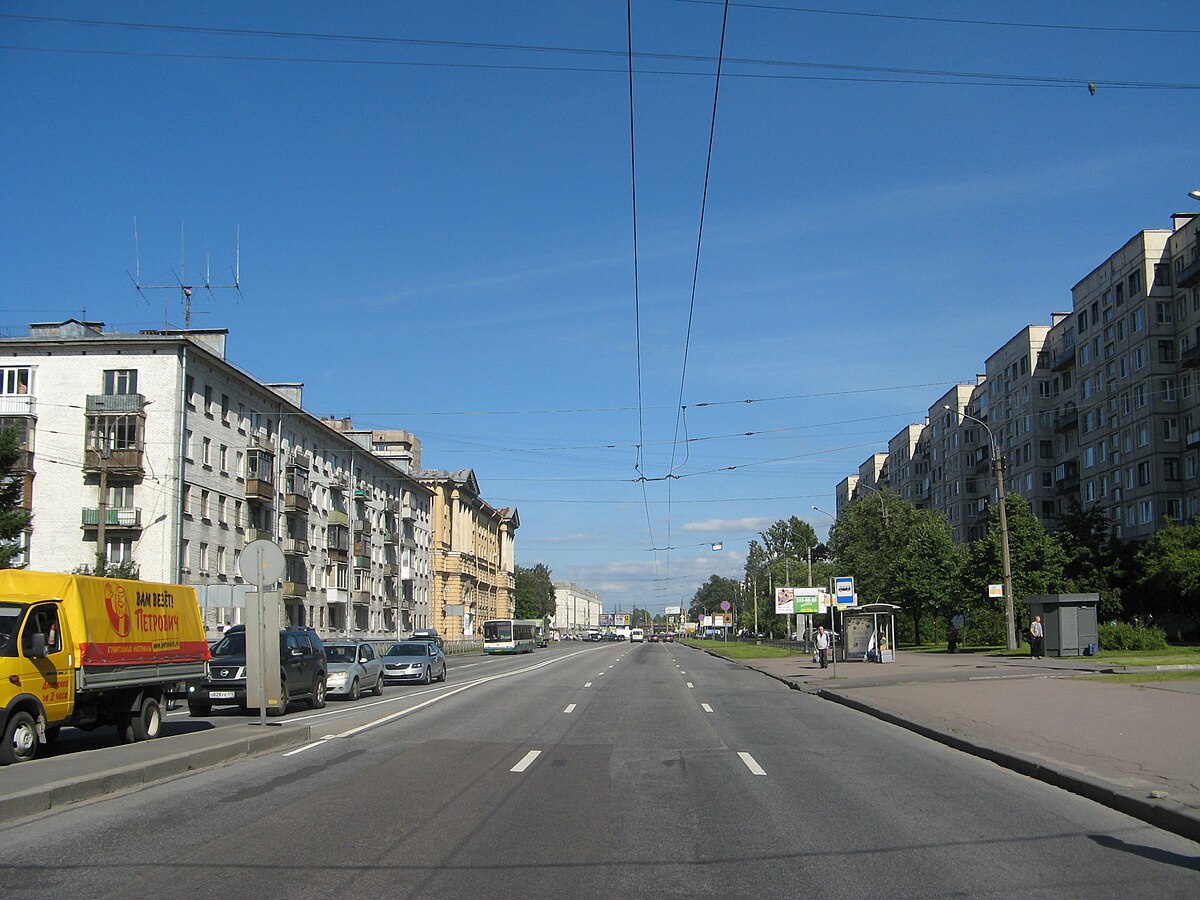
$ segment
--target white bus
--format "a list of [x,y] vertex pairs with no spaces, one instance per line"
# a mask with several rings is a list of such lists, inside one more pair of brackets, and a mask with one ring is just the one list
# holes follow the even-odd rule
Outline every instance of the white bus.
[[486,620],[483,624],[484,653],[532,653],[537,643],[537,628],[541,623],[536,620],[524,620],[503,619],[499,620]]

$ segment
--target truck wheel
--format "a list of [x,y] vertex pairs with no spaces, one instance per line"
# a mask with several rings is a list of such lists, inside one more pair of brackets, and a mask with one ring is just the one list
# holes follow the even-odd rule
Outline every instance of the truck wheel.
[[148,696],[143,699],[139,712],[129,717],[127,725],[123,728],[125,741],[130,743],[145,741],[158,737],[161,732],[162,722],[162,713],[160,704],[156,698]]
[[309,702],[310,708],[315,709],[320,709],[326,707],[326,676],[320,675],[317,680],[312,697]]
[[33,759],[38,749],[38,739],[35,721],[29,713],[22,711],[16,713],[9,719],[0,748],[0,764],[9,764],[27,761]]
[[192,717],[208,717],[211,713],[212,707],[211,703],[199,701],[189,701],[188,704],[189,715]]

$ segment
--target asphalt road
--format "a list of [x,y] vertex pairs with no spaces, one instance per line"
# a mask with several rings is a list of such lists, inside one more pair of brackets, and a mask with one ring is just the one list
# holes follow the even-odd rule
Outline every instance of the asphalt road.
[[856,896],[1200,897],[1200,846],[1085,801],[680,645],[568,644],[519,658],[459,661],[445,686],[390,689],[381,701],[329,705],[311,744],[4,827],[0,843],[1,892],[28,897],[95,896],[313,898],[334,896],[567,897],[719,896],[764,897]]

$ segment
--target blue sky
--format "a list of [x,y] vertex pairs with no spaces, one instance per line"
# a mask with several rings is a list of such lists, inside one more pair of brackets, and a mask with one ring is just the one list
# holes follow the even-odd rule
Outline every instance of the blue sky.
[[[1196,3],[823,3],[730,4],[686,374],[683,369],[723,5],[693,0],[633,1],[639,317],[635,311],[625,2],[157,3],[0,3],[0,149],[7,174],[0,201],[0,327],[17,331],[31,321],[82,315],[131,330],[183,319],[173,294],[135,292],[133,222],[138,221],[142,281],[171,284],[178,273],[182,221],[187,279],[227,280],[240,226],[242,292],[197,297],[195,326],[230,328],[230,358],[265,381],[304,381],[306,406],[317,415],[350,415],[359,427],[405,427],[421,436],[427,467],[473,468],[490,503],[519,508],[518,561],[599,591],[609,608],[683,603],[710,573],[738,577],[749,538],[776,519],[798,514],[825,534],[835,484],[957,381],[970,381],[988,355],[1024,326],[1070,307],[1070,287],[1139,229],[1167,227],[1200,182]],[[1017,76],[1005,83],[961,74]]]

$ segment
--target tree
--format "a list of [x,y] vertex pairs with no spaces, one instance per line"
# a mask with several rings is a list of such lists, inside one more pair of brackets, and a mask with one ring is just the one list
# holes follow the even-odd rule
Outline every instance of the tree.
[[556,608],[556,599],[550,570],[544,563],[537,563],[531,569],[519,565],[515,566],[515,619],[540,619],[553,616]]
[[740,587],[739,582],[713,574],[709,580],[698,589],[692,599],[689,608],[689,618],[695,620],[701,615],[720,612],[720,602],[729,601],[732,605],[738,598]]
[[94,565],[90,566],[86,565],[79,566],[74,570],[74,574],[90,575],[100,577],[129,580],[140,580],[140,568],[134,561],[129,560],[118,563],[110,563],[103,553],[97,553]]
[[12,568],[14,560],[20,552],[20,538],[32,519],[30,513],[21,504],[24,489],[22,476],[16,473],[16,467],[24,451],[22,433],[15,425],[0,430],[0,568]]
[[943,516],[930,510],[913,509],[910,514],[903,545],[899,552],[893,554],[889,583],[890,598],[912,618],[914,642],[922,643],[921,619],[928,613],[944,620],[952,615],[952,602],[961,564],[961,553],[952,540],[949,524]]
[[1169,521],[1141,548],[1136,557],[1139,569],[1139,584],[1143,590],[1159,597],[1158,608],[1164,612],[1177,613],[1187,618],[1194,627],[1200,627],[1200,515],[1189,524],[1182,527]]
[[[765,556],[772,559],[772,572],[777,570],[779,574],[776,582],[778,586],[794,586],[807,583],[807,573],[810,560],[816,557],[819,543],[812,525],[792,515],[788,520],[778,520],[765,531],[760,533],[765,547]],[[792,583],[786,585],[784,579]]]
[[[1006,497],[1014,612],[1020,620],[1022,597],[1064,592],[1068,587],[1065,571],[1067,556],[1060,542],[1046,532],[1040,521],[1033,513],[1028,502],[1018,495],[1010,494]],[[968,546],[965,557],[961,585],[962,595],[968,599],[968,605],[977,615],[979,626],[985,618],[990,622],[988,643],[995,639],[994,628],[997,613],[1003,617],[1003,599],[988,597],[988,585],[1002,582],[1002,561],[998,506],[989,510],[989,527],[985,537]]]
[[1133,556],[1132,547],[1112,538],[1112,524],[1100,508],[1094,505],[1085,509],[1075,500],[1060,519],[1055,535],[1066,555],[1064,570],[1067,590],[1078,593],[1095,592],[1100,595],[1099,615],[1104,621],[1122,614],[1122,586],[1127,580]]

